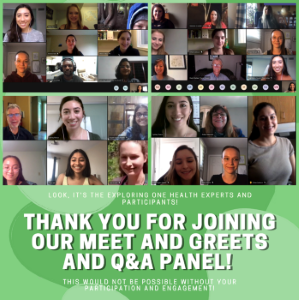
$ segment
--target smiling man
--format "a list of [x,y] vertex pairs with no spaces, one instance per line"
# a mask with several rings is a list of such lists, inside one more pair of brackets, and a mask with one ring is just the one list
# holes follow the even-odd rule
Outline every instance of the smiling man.
[[16,53],[15,60],[16,71],[13,71],[11,75],[7,76],[7,78],[3,81],[6,82],[41,82],[36,75],[30,72],[28,67],[30,63],[29,54],[25,51],[20,51]]
[[29,131],[24,128],[20,126],[21,120],[21,111],[20,107],[16,104],[11,104],[7,107],[6,112],[7,122],[8,126],[4,127],[3,130],[3,140],[34,140],[33,136]]
[[205,81],[229,81],[229,79],[228,77],[221,73],[221,71],[223,64],[222,60],[219,58],[214,58],[212,62],[212,64],[213,72],[206,75],[200,80]]
[[64,58],[61,63],[61,69],[63,73],[63,74],[54,78],[52,82],[83,82],[83,79],[76,75],[74,75],[74,73],[76,69],[76,65],[72,58]]

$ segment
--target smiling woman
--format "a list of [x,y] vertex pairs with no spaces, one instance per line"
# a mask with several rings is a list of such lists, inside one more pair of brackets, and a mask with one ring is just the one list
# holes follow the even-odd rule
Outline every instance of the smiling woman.
[[69,55],[78,56],[83,56],[82,52],[79,51],[76,45],[77,41],[76,37],[73,35],[71,34],[66,37],[67,50],[64,50],[59,53],[59,56],[65,56]]
[[118,143],[119,163],[119,170],[122,177],[115,178],[108,184],[113,185],[147,185],[148,161],[148,148],[147,141],[122,141]]
[[77,4],[71,4],[67,9],[66,16],[67,20],[67,24],[65,24],[61,25],[59,29],[88,29],[88,27],[84,26],[82,23],[82,17],[80,9]]
[[111,51],[109,52],[108,56],[140,56],[140,54],[138,50],[133,48],[131,45],[131,32],[126,30],[122,31],[120,31],[117,38],[119,45]]
[[28,184],[23,175],[22,170],[22,166],[20,161],[18,157],[14,156],[7,156],[3,158],[3,185],[28,185]]
[[116,79],[113,81],[133,82],[131,83],[138,82],[136,83],[140,82],[139,79],[135,78],[133,78],[133,74],[131,66],[129,61],[127,58],[123,58],[120,62],[116,68],[116,74],[115,72]]
[[166,184],[171,185],[200,185],[200,175],[198,163],[198,160],[194,151],[189,146],[183,145],[176,149],[173,155],[170,168],[168,172],[164,176],[164,180]]
[[21,4],[16,7],[14,12],[14,16],[12,21],[10,27],[9,31],[5,35],[4,42],[44,42],[43,34],[41,32],[31,28],[34,23],[34,15],[32,10],[30,6],[26,4]]
[[100,136],[86,130],[81,127],[81,122],[85,116],[84,107],[82,101],[79,97],[74,97],[70,96],[62,99],[60,105],[59,109],[60,115],[59,120],[61,119],[63,123],[53,134],[49,135],[48,139],[51,140],[100,140]]
[[157,59],[154,64],[154,71],[153,69],[154,75],[152,76],[152,80],[175,80],[175,79],[167,75],[167,68],[164,61],[161,59]]
[[81,149],[76,149],[69,155],[67,167],[65,174],[60,174],[57,179],[56,185],[103,185],[103,183],[95,177],[96,176],[91,175],[91,169],[89,160],[87,154]]

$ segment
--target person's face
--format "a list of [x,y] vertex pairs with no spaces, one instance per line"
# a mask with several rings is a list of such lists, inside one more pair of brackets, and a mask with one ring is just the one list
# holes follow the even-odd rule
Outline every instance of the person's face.
[[281,48],[281,47],[283,43],[283,36],[282,32],[278,31],[274,31],[272,34],[271,41],[272,41],[272,45],[276,48]]
[[27,55],[24,53],[19,53],[16,57],[15,64],[17,71],[18,74],[25,74],[28,68],[29,63],[29,59]]
[[72,49],[73,50],[76,45],[76,41],[75,37],[71,36],[70,35],[67,39],[66,43],[68,48],[68,49]]
[[27,8],[19,8],[16,14],[16,22],[18,26],[23,30],[21,31],[25,31],[29,29],[32,19],[30,12]]
[[264,9],[265,15],[268,15],[269,13],[268,7],[266,5]]
[[294,91],[295,89],[295,84],[292,83],[290,86],[291,91]]
[[232,148],[228,148],[224,150],[222,156],[222,162],[223,168],[225,173],[232,174],[236,173],[237,172],[240,158],[239,153],[236,149]]
[[15,158],[9,157],[10,158],[6,158],[3,163],[3,177],[8,181],[16,181],[20,171],[20,167],[18,162]]
[[141,20],[137,22],[133,25],[133,29],[140,30],[147,30],[148,28],[148,21],[146,20]]
[[144,127],[146,127],[148,124],[148,111],[145,107],[141,107],[137,110],[136,115],[136,122],[139,126]]
[[79,20],[79,12],[77,8],[75,7],[71,7],[69,10],[68,14],[68,18],[71,23],[77,23]]
[[121,63],[120,68],[120,72],[123,77],[128,77],[130,75],[131,71],[130,63],[126,61],[125,61]]
[[65,61],[64,61],[62,66],[64,75],[68,77],[72,75],[74,71],[73,63],[71,61],[67,60]]
[[282,71],[284,67],[283,59],[281,57],[277,56],[273,58],[272,63],[272,67],[275,73],[276,73],[280,74]]
[[170,125],[175,127],[184,126],[186,125],[189,118],[192,112],[192,107],[191,109],[190,104],[187,98],[183,96],[172,96],[167,99],[165,110],[166,118],[170,124]]
[[260,111],[257,119],[255,122],[255,126],[257,126],[260,132],[260,135],[265,136],[274,135],[277,129],[277,117],[274,110],[269,106],[266,106]]
[[218,77],[222,68],[222,62],[218,60],[214,60],[212,63],[213,73],[216,74],[214,75]]
[[79,152],[75,152],[77,153],[74,153],[70,160],[70,164],[71,168],[74,172],[75,173],[82,173],[86,166],[86,160],[84,156]]
[[129,176],[131,175],[132,176],[140,174],[140,172],[143,172],[143,166],[144,164],[147,160],[147,158],[143,153],[140,145],[132,141],[123,142],[120,148],[120,166],[124,173]]
[[227,116],[225,112],[221,109],[216,110],[218,111],[212,113],[212,123],[214,127],[216,130],[217,131],[221,132],[225,126],[227,122]]
[[217,21],[217,12],[216,11],[212,11],[210,15],[211,22],[214,23]]
[[163,10],[161,8],[157,7],[155,7],[153,11],[153,16],[155,20],[156,21],[160,21],[162,17],[163,13]]
[[225,42],[225,35],[223,31],[218,31],[215,35],[213,39],[214,46],[217,48],[222,48],[224,46]]
[[128,32],[124,32],[126,33],[123,33],[120,37],[118,41],[121,49],[125,50],[130,46],[131,42],[131,37],[129,33]]
[[164,71],[165,67],[164,69],[164,63],[161,61],[159,61],[154,67],[155,71],[157,75],[163,75]]
[[138,86],[138,91],[141,92],[142,90],[142,86]]
[[61,118],[68,131],[71,130],[77,129],[77,128],[81,127],[81,123],[83,118],[84,118],[84,112],[79,102],[73,100],[65,103],[62,107],[61,114]]
[[[11,129],[16,129],[20,125],[21,119],[21,114],[18,108],[11,108],[13,109],[9,109],[7,113],[7,120],[8,124]],[[12,117],[8,116],[10,115],[14,115]]]
[[164,40],[163,34],[162,34],[158,32],[154,32],[152,35],[152,49],[157,50],[159,50],[163,44],[163,40]]
[[175,163],[175,169],[178,175],[182,180],[182,183],[188,184],[196,174],[196,161],[191,151],[187,149],[183,149],[185,150],[181,150],[176,153],[175,160],[174,165]]

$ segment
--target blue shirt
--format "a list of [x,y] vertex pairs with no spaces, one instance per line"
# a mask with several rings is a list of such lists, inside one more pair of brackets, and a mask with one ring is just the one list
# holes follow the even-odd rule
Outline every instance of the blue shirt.
[[[133,127],[128,127],[114,140],[132,140],[132,131]],[[147,140],[148,138],[147,133],[144,137],[141,132],[140,134],[140,138],[138,139],[143,140]]]
[[229,78],[223,74],[221,72],[217,78],[213,72],[211,73],[210,73],[204,76],[205,77],[200,80],[204,81],[229,81]]

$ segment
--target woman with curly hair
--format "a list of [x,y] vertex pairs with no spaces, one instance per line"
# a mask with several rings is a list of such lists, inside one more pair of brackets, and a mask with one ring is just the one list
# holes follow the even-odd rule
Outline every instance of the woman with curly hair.
[[116,68],[116,74],[115,72],[116,79],[112,81],[118,81],[127,82],[138,83],[140,82],[139,79],[135,78],[133,78],[133,74],[132,69],[130,63],[127,58],[123,58],[120,62]]
[[117,140],[147,140],[148,138],[148,109],[147,105],[143,104],[140,104],[136,106],[134,113],[133,122],[133,126],[127,127],[119,136],[118,134]]
[[200,133],[201,137],[245,137],[243,134],[241,129],[233,126],[232,120],[226,107],[219,105],[215,105],[209,112],[205,123],[205,127],[201,129]]

